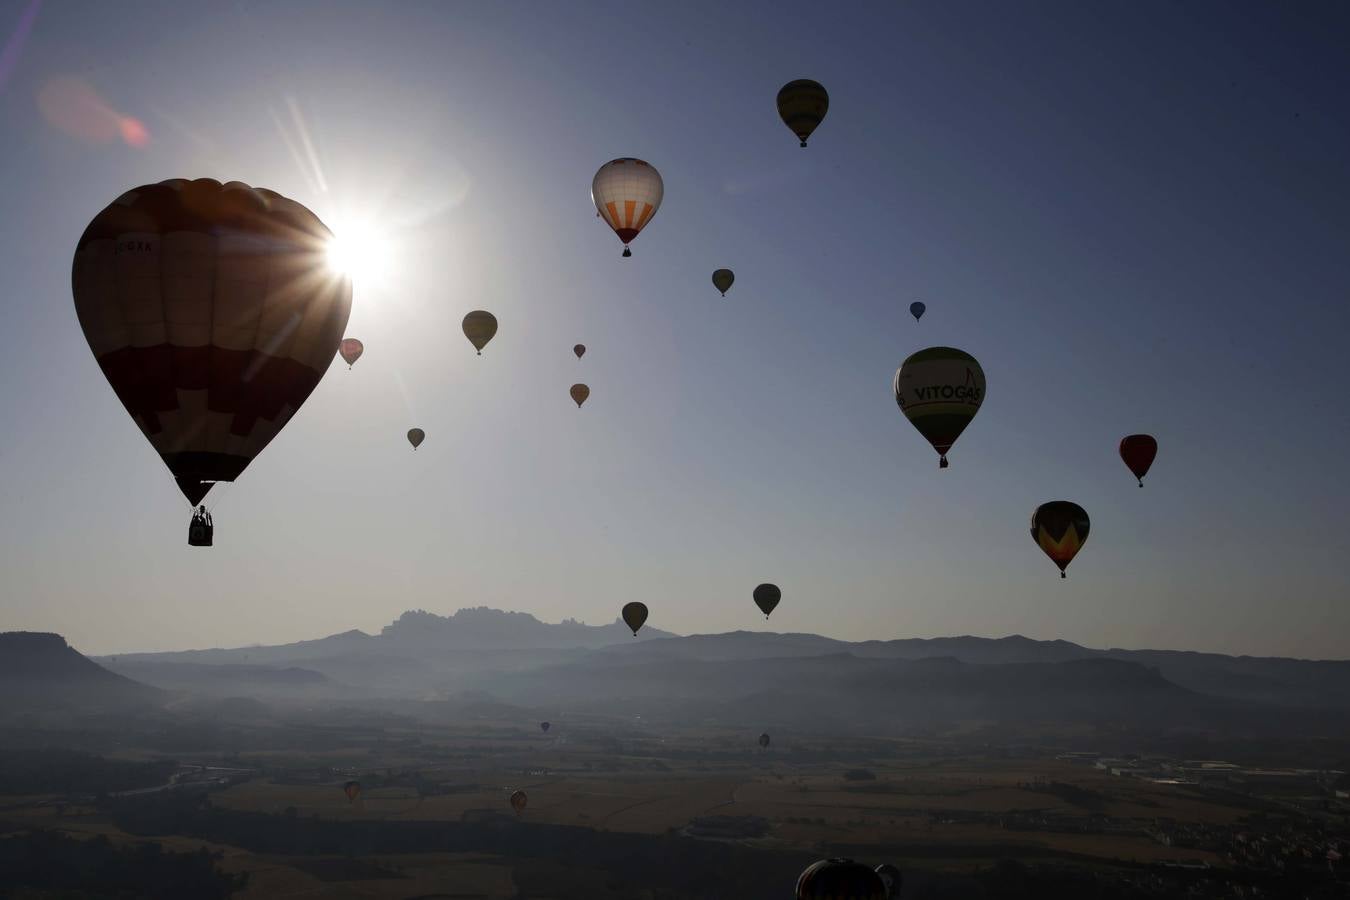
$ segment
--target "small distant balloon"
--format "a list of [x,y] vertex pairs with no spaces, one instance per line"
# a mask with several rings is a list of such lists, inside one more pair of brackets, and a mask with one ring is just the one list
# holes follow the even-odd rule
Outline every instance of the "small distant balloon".
[[420,428],[412,428],[407,433],[407,439],[415,451],[425,439],[425,432]]
[[753,592],[753,600],[767,620],[781,600],[781,590],[774,584],[765,583],[757,586]]
[[363,353],[364,348],[363,344],[360,340],[353,338],[344,338],[339,347],[339,352],[344,361],[348,364],[350,369]]
[[362,788],[359,782],[352,780],[345,783],[343,787],[344,792],[348,798],[349,802],[354,803],[361,793]]
[[724,297],[734,282],[735,276],[731,269],[717,269],[712,275],[712,282],[716,288]]
[[918,301],[911,303],[909,309],[916,321],[920,320],[926,310],[926,306],[923,302]]
[[635,637],[648,618],[648,609],[644,603],[635,601],[627,603],[622,609],[621,615],[624,622],[632,631]]
[[462,330],[466,337],[476,349],[480,356],[484,347],[492,340],[498,329],[498,323],[496,318],[492,313],[481,310],[475,310],[465,316],[462,323]]
[[573,385],[569,391],[571,397],[579,409],[590,395],[590,388],[585,384],[578,383]]
[[1061,500],[1048,502],[1039,506],[1032,515],[1030,531],[1033,538],[1041,549],[1060,569],[1062,578],[1066,577],[1066,568],[1078,553],[1088,537],[1090,522],[1087,512],[1076,503]]
[[540,723],[541,731],[547,733],[551,726],[550,722],[545,721]]
[[1157,441],[1153,436],[1146,434],[1132,434],[1123,438],[1119,445],[1119,454],[1127,466],[1137,479],[1140,487],[1143,488],[1142,479],[1149,470],[1156,456],[1158,448]]
[[770,743],[770,736],[766,733],[762,733],[758,739],[759,746],[766,749]]
[[528,802],[527,794],[522,790],[517,790],[510,796],[510,804],[514,810],[518,815],[522,814],[526,807]]
[[576,344],[573,348],[573,352],[578,359],[582,358],[586,352],[586,347],[582,344]]
[[822,85],[810,79],[800,79],[788,83],[781,88],[777,96],[777,109],[782,120],[799,139],[801,148],[807,147],[807,140],[825,117],[829,104],[828,94]]

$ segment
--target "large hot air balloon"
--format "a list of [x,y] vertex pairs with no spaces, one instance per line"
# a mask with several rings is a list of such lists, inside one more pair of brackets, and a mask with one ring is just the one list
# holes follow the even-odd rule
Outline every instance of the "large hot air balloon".
[[551,726],[550,722],[545,721],[540,723],[540,727],[542,732],[547,733]]
[[753,600],[760,610],[764,613],[766,620],[781,600],[781,591],[777,585],[765,583],[757,586],[753,592]]
[[590,392],[589,387],[585,384],[578,383],[573,385],[569,391],[571,397],[579,408],[580,408],[589,396]]
[[893,383],[896,402],[906,417],[940,455],[940,469],[949,466],[945,455],[981,407],[985,394],[985,379],[983,371],[974,357],[960,350],[944,347],[932,347],[917,352],[908,357],[897,371]]
[[621,615],[624,622],[632,631],[635,636],[648,618],[648,610],[645,603],[635,601],[627,603],[622,609]]
[[910,304],[909,310],[916,321],[920,320],[926,310],[926,305],[920,301],[916,301]]
[[73,259],[72,284],[76,314],[87,341],[114,392],[162,458],[188,501],[196,507],[215,483],[234,481],[287,423],[312,392],[336,355],[350,313],[351,281],[330,272],[325,260],[331,233],[307,208],[274,192],[237,182],[176,179],[130,189],[97,215],[81,235]]
[[597,171],[592,183],[592,198],[599,214],[615,232],[624,245],[622,256],[628,257],[632,255],[628,245],[650,221],[660,207],[664,191],[663,181],[658,171],[645,161],[633,158],[620,158],[608,162]]
[[901,894],[903,879],[901,871],[895,866],[889,863],[885,863],[876,867],[875,871],[881,879],[887,891],[887,900],[898,900]]
[[586,347],[582,344],[575,344],[573,350],[574,353],[578,359],[582,358],[586,352]]
[[1122,459],[1137,479],[1142,489],[1142,479],[1148,472],[1156,456],[1157,450],[1157,441],[1153,436],[1145,434],[1133,434],[1125,437],[1120,441],[1119,452]]
[[481,356],[482,350],[495,335],[498,329],[498,322],[492,313],[481,310],[476,310],[467,314],[462,321],[462,331]]
[[1039,506],[1032,515],[1030,527],[1031,535],[1043,551],[1061,569],[1061,578],[1066,577],[1065,570],[1087,539],[1090,526],[1088,514],[1082,507],[1072,501],[1050,501]]
[[412,446],[415,451],[425,439],[425,432],[420,428],[412,428],[407,433],[407,439]]
[[344,792],[349,800],[350,803],[354,803],[360,796],[362,788],[358,781],[352,780],[346,782],[343,787]]
[[881,877],[871,868],[850,859],[834,858],[819,861],[807,867],[799,877],[796,890],[797,900],[887,900],[886,889]]
[[360,340],[353,338],[344,338],[341,342],[339,348],[339,352],[343,359],[348,364],[350,369],[363,353],[364,348],[363,344]]
[[770,736],[766,733],[762,733],[758,739],[758,743],[761,748],[767,749],[770,743]]
[[732,270],[723,268],[715,270],[712,275],[712,282],[717,290],[724,296],[734,283],[735,277]]
[[809,137],[819,125],[827,113],[829,102],[828,94],[823,86],[813,80],[801,79],[790,82],[782,87],[777,96],[777,106],[779,114],[783,121],[800,140],[800,147],[805,148]]
[[510,795],[510,804],[514,810],[518,815],[522,814],[526,807],[528,802],[527,794],[522,790],[517,790]]

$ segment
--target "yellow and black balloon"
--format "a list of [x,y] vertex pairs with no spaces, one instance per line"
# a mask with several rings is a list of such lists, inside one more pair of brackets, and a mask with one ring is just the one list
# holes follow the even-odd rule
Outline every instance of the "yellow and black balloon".
[[1060,569],[1062,578],[1066,577],[1066,568],[1085,543],[1089,533],[1090,521],[1087,513],[1081,506],[1070,501],[1058,500],[1041,504],[1032,515],[1030,526],[1031,535],[1041,549]]

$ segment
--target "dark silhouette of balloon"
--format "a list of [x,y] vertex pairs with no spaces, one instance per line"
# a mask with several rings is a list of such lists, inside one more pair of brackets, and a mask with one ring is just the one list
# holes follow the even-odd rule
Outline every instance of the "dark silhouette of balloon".
[[354,803],[361,793],[362,788],[359,782],[353,780],[345,782],[343,789],[350,803]]
[[1041,549],[1061,569],[1061,578],[1066,577],[1065,570],[1087,540],[1090,526],[1088,514],[1082,507],[1073,502],[1060,500],[1041,504],[1032,515],[1030,531],[1033,538]]
[[901,871],[895,866],[887,862],[876,867],[875,871],[880,877],[887,890],[887,900],[896,900],[900,897],[903,880]]
[[335,357],[350,314],[351,282],[329,271],[325,253],[333,235],[307,208],[274,192],[237,182],[175,179],[131,189],[94,217],[78,241],[72,268],[72,286],[77,318],[91,349],[114,392],[170,470],[184,496],[196,507],[215,483],[234,481],[300,409]]
[[939,454],[941,469],[949,466],[945,455],[979,410],[985,396],[985,379],[983,371],[974,357],[960,350],[946,347],[932,347],[917,352],[908,357],[897,371],[893,383],[896,402],[906,417]]
[[550,722],[545,721],[540,723],[540,727],[543,732],[547,733],[551,726]]
[[920,320],[926,310],[926,305],[922,302],[916,301],[911,303],[909,309],[916,321]]
[[407,433],[407,439],[415,451],[425,439],[425,432],[420,428],[412,428]]
[[341,342],[339,348],[339,352],[343,359],[349,366],[349,370],[363,353],[364,347],[360,340],[353,338],[344,338]]
[[781,591],[776,585],[765,583],[757,586],[753,592],[753,600],[760,610],[764,613],[766,620],[781,600]]
[[624,622],[632,631],[635,637],[648,618],[648,609],[644,603],[635,601],[627,603],[622,609],[621,615]]
[[480,356],[482,350],[495,335],[498,329],[498,323],[496,317],[491,313],[480,309],[467,314],[462,321],[462,330],[466,337],[476,349]]
[[573,385],[569,391],[571,397],[579,409],[590,395],[590,388],[584,384],[579,383]]
[[510,804],[514,810],[518,815],[522,814],[526,807],[528,802],[527,794],[522,790],[516,790],[510,797]]
[[777,96],[777,109],[782,120],[800,140],[800,147],[805,148],[809,137],[819,125],[827,113],[829,102],[828,94],[823,86],[813,80],[799,79],[788,83],[781,88]]
[[758,739],[759,746],[766,749],[770,743],[770,736],[766,733],[762,733]]
[[1142,479],[1148,472],[1156,456],[1158,447],[1156,439],[1152,435],[1142,434],[1132,434],[1123,438],[1119,445],[1119,452],[1122,459],[1137,479],[1142,489]]
[[578,359],[582,358],[586,352],[586,347],[582,344],[575,344],[573,350],[574,353]]
[[724,268],[715,270],[712,276],[712,282],[717,290],[719,290],[722,296],[726,296],[726,291],[730,289],[735,279],[734,273],[730,270]]
[[606,163],[597,172],[593,180],[592,199],[598,213],[615,232],[624,245],[623,258],[632,256],[628,245],[651,220],[661,205],[664,193],[663,181],[658,171],[647,162],[633,158],[619,158]]
[[796,890],[796,900],[887,900],[886,888],[881,878],[873,869],[849,859],[834,858],[814,863],[806,868],[799,877]]

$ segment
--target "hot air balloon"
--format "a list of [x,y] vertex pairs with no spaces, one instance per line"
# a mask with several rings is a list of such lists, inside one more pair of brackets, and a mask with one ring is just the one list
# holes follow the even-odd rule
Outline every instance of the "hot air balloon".
[[588,386],[584,384],[579,383],[573,385],[569,391],[571,397],[579,409],[589,396],[590,390]]
[[188,501],[196,507],[215,483],[234,481],[276,436],[313,391],[336,355],[350,312],[351,282],[327,269],[325,251],[333,235],[307,208],[274,192],[237,182],[175,179],[131,189],[95,216],[78,241],[72,268],[72,287],[77,318],[91,349],[114,392],[162,458]]
[[799,877],[796,890],[797,900],[887,900],[885,886],[881,878],[873,869],[850,859],[834,858],[819,861],[807,867]]
[[770,736],[766,733],[762,733],[758,739],[759,746],[762,748],[767,749],[770,743]]
[[362,789],[360,783],[354,780],[346,782],[343,787],[344,792],[349,800],[350,803],[354,803],[359,797]]
[[887,900],[896,900],[900,897],[903,880],[901,871],[895,866],[887,862],[876,867],[875,871],[881,879],[887,891]]
[[545,721],[540,723],[540,727],[542,732],[547,733],[551,726],[550,722]]
[[582,358],[586,352],[586,347],[582,344],[576,344],[573,348],[574,353],[578,359]]
[[922,302],[916,301],[910,304],[909,310],[913,316],[918,322],[926,311],[926,305]]
[[528,802],[527,794],[522,790],[517,790],[510,795],[510,804],[514,810],[518,815],[522,814],[526,807]]
[[757,586],[753,592],[753,600],[760,610],[764,613],[766,620],[781,600],[781,591],[776,585],[765,583]]
[[800,140],[802,149],[807,146],[807,139],[819,125],[827,113],[829,102],[828,94],[823,86],[813,80],[799,79],[788,83],[781,88],[777,96],[777,106],[779,114],[783,121]]
[[960,350],[944,347],[932,347],[917,352],[908,357],[897,371],[893,383],[896,402],[906,417],[940,455],[940,469],[949,466],[945,455],[981,407],[985,394],[985,379],[983,371],[974,357]]
[[497,332],[498,326],[497,320],[492,313],[481,310],[476,310],[467,314],[462,321],[462,330],[466,337],[476,349],[480,355],[483,348],[490,342]]
[[1122,459],[1137,479],[1142,489],[1142,479],[1148,472],[1156,456],[1157,450],[1157,442],[1153,436],[1145,434],[1134,434],[1124,437],[1119,443],[1119,453]]
[[425,439],[425,432],[420,428],[412,428],[407,433],[407,439],[412,446],[415,451]]
[[344,338],[341,342],[339,348],[339,352],[343,359],[348,364],[350,369],[363,353],[364,347],[360,340],[353,338]]
[[721,295],[725,297],[726,291],[730,289],[735,279],[734,273],[728,269],[716,269],[712,275],[712,282]]
[[1050,501],[1039,506],[1032,515],[1030,531],[1033,538],[1044,552],[1061,569],[1061,578],[1066,577],[1065,570],[1087,539],[1090,526],[1088,514],[1082,507],[1072,501]]
[[621,615],[624,622],[632,631],[635,636],[648,618],[648,609],[644,603],[635,601],[627,603],[622,609]]
[[650,221],[660,207],[664,191],[663,181],[658,171],[645,161],[632,158],[620,158],[608,162],[597,171],[592,183],[592,198],[598,213],[615,232],[624,245],[623,258],[632,256],[628,245]]

